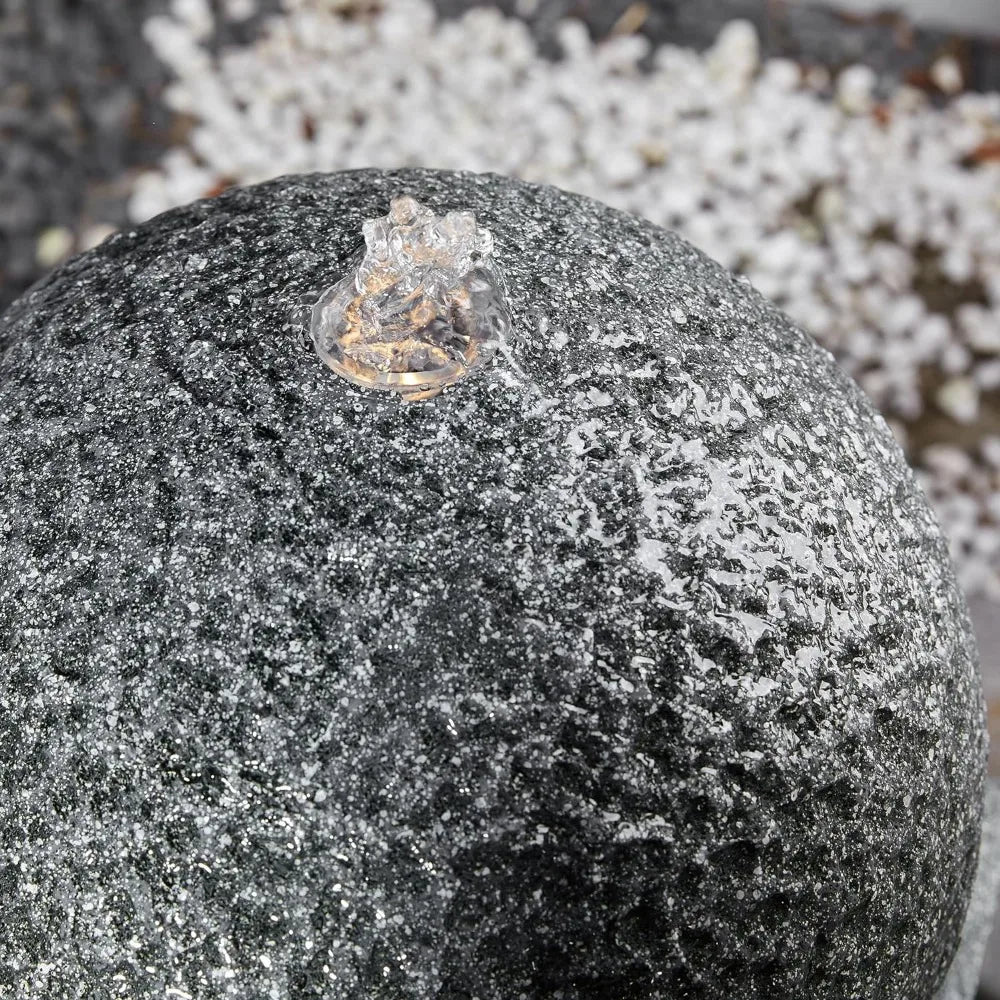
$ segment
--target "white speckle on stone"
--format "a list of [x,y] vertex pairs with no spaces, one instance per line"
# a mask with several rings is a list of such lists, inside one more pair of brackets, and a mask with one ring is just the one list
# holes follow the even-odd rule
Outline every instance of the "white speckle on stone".
[[759,698],[764,697],[780,686],[779,682],[770,678],[762,677],[755,680],[747,678],[743,678],[742,685],[751,698]]

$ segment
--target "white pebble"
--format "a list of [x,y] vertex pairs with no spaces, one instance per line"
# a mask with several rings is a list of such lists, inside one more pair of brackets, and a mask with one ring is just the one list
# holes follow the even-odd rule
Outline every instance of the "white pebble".
[[116,232],[115,227],[105,224],[95,224],[86,228],[81,234],[79,244],[81,250],[90,249],[98,245],[111,236]]
[[940,90],[947,94],[954,94],[960,91],[964,84],[962,71],[958,61],[952,56],[946,55],[938,58],[933,64],[930,71],[931,79]]
[[214,19],[207,0],[172,0],[171,9],[173,16],[185,25],[195,39],[202,40],[208,37],[212,33],[214,26]]
[[838,75],[836,93],[839,104],[846,111],[853,114],[864,114],[870,111],[874,104],[874,91],[877,81],[876,73],[870,67],[858,64],[847,67]]
[[980,443],[980,449],[986,461],[996,469],[1000,471],[1000,436],[986,436]]
[[972,379],[960,377],[950,379],[939,388],[936,394],[936,401],[943,411],[961,423],[970,423],[977,418],[979,406],[979,392],[978,387]]
[[938,474],[944,483],[953,484],[969,474],[973,465],[972,459],[964,450],[951,445],[937,444],[926,447],[921,454],[923,464],[932,471]]
[[985,391],[1000,389],[1000,359],[988,361],[978,363],[974,370],[974,376],[978,385]]
[[744,20],[735,20],[726,24],[720,31],[714,44],[706,53],[706,61],[709,72],[727,85],[732,85],[739,89],[744,87],[759,65],[759,41],[755,27],[751,22]]
[[73,249],[74,243],[73,233],[67,227],[49,227],[42,231],[37,240],[36,247],[36,260],[39,266],[48,269],[54,267],[67,257]]

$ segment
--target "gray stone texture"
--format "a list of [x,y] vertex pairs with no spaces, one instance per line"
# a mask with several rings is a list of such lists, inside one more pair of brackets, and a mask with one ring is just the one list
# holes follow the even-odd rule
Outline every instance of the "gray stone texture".
[[997,906],[997,894],[1000,889],[1000,785],[992,781],[988,786],[977,875],[963,929],[959,948],[937,1000],[973,1000],[976,994],[991,933],[995,922]]
[[[885,423],[830,356],[753,291],[671,233],[583,198],[490,175],[402,171],[287,178],[170,212],[69,262],[0,318],[0,851],[0,988],[16,997],[393,998],[929,1000],[942,983],[958,942],[978,858],[985,751],[983,704],[968,616],[936,524]],[[361,223],[406,191],[439,211],[468,207],[492,230],[511,293],[517,341],[488,368],[429,402],[410,403],[350,387],[320,363],[306,337],[309,306],[357,250]]]

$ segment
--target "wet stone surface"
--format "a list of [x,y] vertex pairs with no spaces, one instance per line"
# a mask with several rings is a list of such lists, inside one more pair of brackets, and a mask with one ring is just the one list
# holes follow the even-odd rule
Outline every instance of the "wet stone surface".
[[[68,263],[0,319],[0,849],[0,987],[19,997],[378,998],[771,998],[927,1000],[941,983],[957,941],[977,860],[984,757],[983,710],[968,619],[933,519],[884,423],[832,360],[755,293],[670,233],[582,198],[495,177],[415,172],[296,177],[177,209]],[[352,387],[322,364],[308,338],[310,305],[346,272],[363,220],[381,214],[402,190],[439,213],[462,206],[491,231],[510,294],[516,348],[429,401]]]

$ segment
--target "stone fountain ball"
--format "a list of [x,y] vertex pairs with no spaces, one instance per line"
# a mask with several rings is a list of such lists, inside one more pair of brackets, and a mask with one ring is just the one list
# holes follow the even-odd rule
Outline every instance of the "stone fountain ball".
[[[752,289],[671,233],[585,198],[492,175],[406,170],[289,177],[174,210],[69,261],[0,319],[0,993],[18,998],[307,1000],[929,1000],[954,955],[975,869],[984,777],[984,718],[973,637],[940,530],[885,422],[832,358]],[[309,308],[357,253],[363,219],[380,216],[401,192],[440,212],[468,208],[493,235],[514,318],[510,347],[435,398],[413,401],[351,385],[320,361],[308,337]]]

